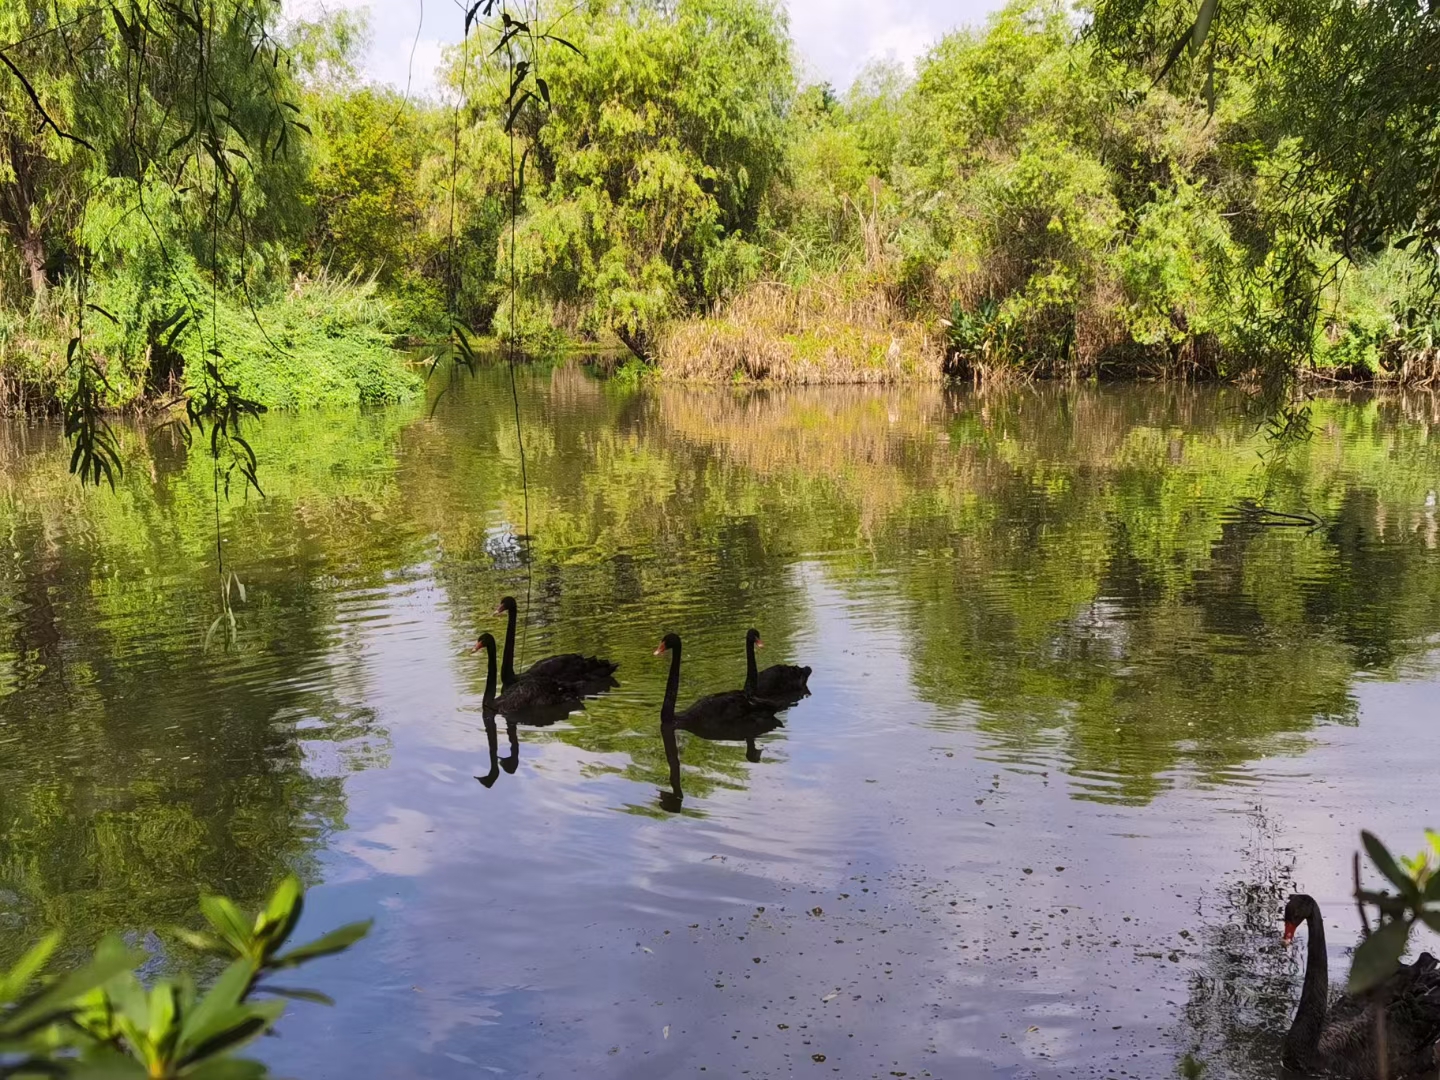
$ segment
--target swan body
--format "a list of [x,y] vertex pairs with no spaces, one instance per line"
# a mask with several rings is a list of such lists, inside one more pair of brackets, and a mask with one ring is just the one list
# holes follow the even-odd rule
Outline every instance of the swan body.
[[487,654],[488,664],[486,685],[482,702],[485,714],[492,717],[497,713],[509,719],[522,721],[533,726],[547,726],[563,719],[582,705],[581,692],[576,688],[546,677],[526,677],[510,685],[497,697],[495,693],[496,671],[496,641],[487,631],[479,639],[474,651],[484,650]]
[[[1282,1062],[1286,1068],[1303,1074],[1343,1077],[1352,1080],[1378,1080],[1382,1075],[1391,1080],[1434,1073],[1437,1065],[1436,1044],[1440,1036],[1440,962],[1426,952],[1412,964],[1401,964],[1384,983],[1362,995],[1329,1001],[1328,961],[1322,920],[1318,906],[1308,894],[1292,895],[1285,909],[1285,941],[1289,941],[1302,921],[1308,927],[1307,960],[1299,1008],[1282,1044]],[[1376,1040],[1377,1019],[1384,1022],[1387,1061],[1382,1071]]]
[[689,732],[706,739],[744,741],[779,726],[775,704],[753,698],[743,690],[728,691],[707,695],[698,699],[683,711],[677,712],[675,706],[678,695],[681,659],[681,642],[678,635],[667,634],[655,654],[671,653],[671,666],[661,713],[662,725]]
[[747,674],[744,692],[754,699],[778,704],[782,707],[793,704],[809,695],[808,680],[812,670],[809,666],[777,664],[758,671],[755,656],[755,649],[763,646],[758,629],[751,628],[746,634],[747,664]]
[[513,597],[505,596],[495,612],[507,614],[507,628],[500,674],[502,684],[507,690],[518,683],[536,680],[547,680],[561,686],[574,688],[584,694],[595,693],[614,685],[612,677],[618,667],[617,663],[602,658],[575,653],[560,654],[544,658],[536,662],[523,673],[516,673],[513,666],[517,605]]

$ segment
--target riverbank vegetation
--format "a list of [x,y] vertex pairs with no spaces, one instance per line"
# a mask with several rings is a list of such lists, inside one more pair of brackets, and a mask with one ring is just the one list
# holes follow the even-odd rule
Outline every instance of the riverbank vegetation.
[[[367,28],[343,11],[317,22],[287,22],[275,0],[227,0],[197,20],[173,0],[60,6],[27,0],[0,14],[6,64],[0,95],[0,388],[12,408],[167,400],[214,382],[264,406],[393,401],[415,394],[420,380],[394,345],[448,340],[466,354],[487,333],[539,353],[570,343],[627,349],[651,368],[682,379],[852,382],[1049,376],[1246,378],[1289,374],[1429,383],[1440,375],[1435,198],[1419,183],[1438,104],[1399,54],[1438,33],[1434,16],[1413,12],[1406,40],[1334,0],[1223,14],[1210,32],[1184,4],[1112,0],[1092,12],[1047,0],[1015,0],[982,26],[945,35],[910,69],[879,64],[842,90],[805,80],[781,9],[768,0],[683,0],[673,5],[595,3],[515,24],[473,13],[466,41],[443,59],[441,102],[363,84],[355,68]],[[1306,35],[1313,25],[1366,62],[1340,90],[1335,61]],[[1358,131],[1384,152],[1370,171]],[[1350,127],[1323,122],[1331,98]]]

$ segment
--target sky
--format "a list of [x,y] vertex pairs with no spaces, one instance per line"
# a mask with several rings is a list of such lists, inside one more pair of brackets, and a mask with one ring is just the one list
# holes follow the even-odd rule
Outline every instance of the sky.
[[[879,0],[787,0],[791,29],[807,80],[827,80],[840,89],[847,88],[864,65],[871,60],[892,59],[908,64],[946,31],[957,26],[977,24],[1001,5],[999,0],[912,0],[903,6]],[[456,0],[284,0],[287,14],[311,16],[334,8],[369,9],[372,41],[361,68],[370,80],[405,89],[407,80],[414,95],[434,94],[434,73],[444,45],[459,41],[464,16]]]

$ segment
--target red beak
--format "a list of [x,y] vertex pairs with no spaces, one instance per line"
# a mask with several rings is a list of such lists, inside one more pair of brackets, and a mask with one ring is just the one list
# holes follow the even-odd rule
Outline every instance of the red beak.
[[503,605],[496,608],[492,613],[492,615],[497,616],[505,613],[505,609]]
[[1284,926],[1283,942],[1287,944],[1292,942],[1296,931],[1298,927],[1298,923],[1286,922]]
[[470,651],[472,654],[480,651],[485,648],[484,644],[477,641],[477,642]]
[[658,656],[664,654],[667,650],[666,646],[662,641],[654,651],[653,655]]
[[764,648],[764,642],[757,638],[754,645],[758,648]]

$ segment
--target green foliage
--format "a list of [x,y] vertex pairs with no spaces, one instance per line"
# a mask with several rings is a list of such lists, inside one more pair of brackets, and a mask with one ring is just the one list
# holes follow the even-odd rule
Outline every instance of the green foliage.
[[[478,122],[503,125],[516,133],[515,161],[525,164],[525,193],[513,256],[526,307],[587,336],[613,331],[642,356],[661,321],[708,301],[752,274],[756,259],[739,241],[753,233],[783,154],[784,112],[792,87],[787,39],[781,15],[764,0],[685,0],[671,8],[598,4],[576,13],[563,26],[571,47],[550,46],[542,56],[516,61],[512,54],[476,59],[477,73],[451,72],[451,84],[470,83]],[[511,68],[540,73],[546,91],[510,104]],[[495,321],[506,332],[508,316]],[[512,255],[502,250],[502,268]]]
[[1363,912],[1372,907],[1378,916],[1373,930],[1367,923],[1365,938],[1355,951],[1349,977],[1350,993],[1361,993],[1372,988],[1390,976],[1406,948],[1411,930],[1419,923],[1440,932],[1440,834],[1426,829],[1426,846],[1414,858],[1394,857],[1381,841],[1369,832],[1362,832],[1362,843],[1370,862],[1386,881],[1388,888],[1368,890],[1361,887],[1358,856],[1356,863],[1355,899]]
[[[282,881],[262,910],[249,920],[225,897],[202,896],[200,908],[219,936],[180,931],[182,937],[200,949],[228,958],[230,962],[202,995],[188,975],[157,980],[148,988],[134,972],[147,958],[112,937],[101,942],[91,963],[63,976],[36,980],[58,944],[58,935],[47,936],[0,977],[0,1069],[8,1076],[137,1077],[152,1080],[228,1080],[268,1076],[261,1063],[234,1057],[235,1052],[272,1029],[285,1010],[284,996],[329,1003],[323,994],[267,987],[261,980],[270,973],[343,951],[367,934],[370,922],[350,924],[305,945],[279,953],[297,923],[304,903],[299,880],[291,874]],[[267,990],[278,999],[253,1000]]]

